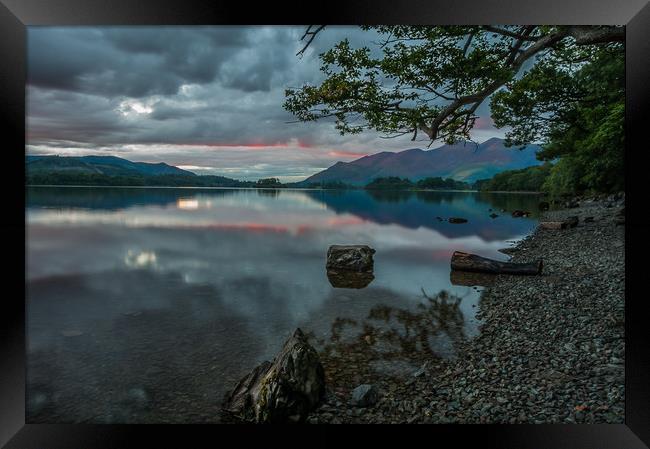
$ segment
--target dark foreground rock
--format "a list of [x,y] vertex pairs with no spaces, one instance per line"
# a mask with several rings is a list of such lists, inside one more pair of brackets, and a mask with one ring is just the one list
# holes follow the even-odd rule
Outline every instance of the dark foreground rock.
[[374,268],[374,263],[373,256],[375,250],[366,245],[331,245],[328,250],[326,267],[328,271],[333,271],[372,272]]
[[287,340],[278,356],[271,362],[265,361],[244,377],[226,397],[222,408],[224,421],[240,421],[262,423],[302,422],[321,400],[325,392],[325,384],[324,371],[317,352],[309,343],[301,330],[297,328],[293,335]]

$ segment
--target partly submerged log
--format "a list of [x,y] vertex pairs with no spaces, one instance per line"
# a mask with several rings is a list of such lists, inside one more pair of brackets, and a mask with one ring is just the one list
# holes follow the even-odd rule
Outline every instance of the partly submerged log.
[[536,275],[541,274],[542,268],[542,260],[538,260],[530,263],[522,263],[502,262],[463,252],[455,251],[452,256],[451,261],[451,268],[454,270],[500,274]]

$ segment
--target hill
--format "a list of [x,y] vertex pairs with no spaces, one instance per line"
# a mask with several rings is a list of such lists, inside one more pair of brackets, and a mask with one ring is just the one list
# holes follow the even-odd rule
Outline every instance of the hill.
[[88,156],[72,157],[50,156],[26,156],[26,184],[31,185],[61,185],[116,186],[217,187],[249,187],[255,184],[247,181],[240,181],[221,176],[211,175],[200,176],[186,170],[163,163],[154,163],[134,162],[114,156]]
[[307,178],[301,184],[308,185],[314,183],[341,182],[354,185],[365,185],[376,178],[397,177],[406,178],[415,181],[430,177],[452,178],[456,180],[470,183],[480,179],[490,178],[501,171],[519,169],[540,164],[535,155],[540,148],[536,145],[529,145],[521,149],[506,147],[503,139],[492,138],[478,145],[468,142],[462,142],[451,145],[444,145],[433,150],[411,149],[399,152],[383,152],[366,156],[350,162],[338,162],[327,169]]
[[140,175],[145,176],[170,175],[197,176],[193,173],[164,163],[156,163],[134,162],[114,156],[81,156],[77,157],[47,156],[26,156],[26,168],[28,172],[33,173],[42,171],[55,172],[72,172],[113,176],[125,176]]

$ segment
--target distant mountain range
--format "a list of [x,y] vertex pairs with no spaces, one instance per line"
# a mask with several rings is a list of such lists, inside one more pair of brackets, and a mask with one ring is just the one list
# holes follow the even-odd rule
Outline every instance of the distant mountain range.
[[[478,145],[468,142],[446,145],[431,150],[411,149],[399,152],[381,152],[349,162],[338,162],[327,169],[315,174],[300,182],[287,184],[292,187],[304,187],[326,183],[341,183],[357,186],[364,186],[377,178],[393,176],[417,181],[429,177],[449,178],[470,183],[480,179],[490,178],[499,172],[518,169],[541,164],[535,156],[540,147],[536,145],[529,145],[521,149],[506,147],[503,139],[492,138]],[[199,175],[162,162],[156,163],[134,162],[114,156],[72,156],[35,155],[26,157],[27,184],[48,184],[117,185],[125,183],[129,185],[216,186],[247,187],[258,185],[250,181],[240,181],[216,175]]]
[[481,179],[490,178],[501,171],[518,169],[541,164],[536,158],[536,152],[541,148],[536,145],[529,145],[520,150],[514,147],[507,148],[503,139],[492,138],[478,145],[470,142],[463,142],[452,145],[445,145],[431,150],[411,149],[399,152],[381,152],[349,162],[339,162],[299,183],[303,185],[317,184],[329,182],[341,182],[354,185],[364,185],[379,177],[397,176],[415,181],[429,177],[452,178],[459,181],[472,182]]
[[171,166],[165,163],[154,163],[134,162],[114,156],[81,156],[77,157],[43,156],[26,156],[26,169],[33,174],[44,171],[49,172],[68,172],[94,174],[110,176],[142,176],[173,175],[196,176],[194,173]]

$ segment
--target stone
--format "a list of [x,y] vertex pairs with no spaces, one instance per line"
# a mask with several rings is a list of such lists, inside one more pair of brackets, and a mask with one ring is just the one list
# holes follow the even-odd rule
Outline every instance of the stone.
[[310,412],[316,408],[325,395],[325,381],[324,370],[316,351],[308,342],[302,331],[298,328],[286,342],[278,356],[271,362],[265,361],[240,380],[233,390],[226,395],[222,409],[223,416],[227,420],[261,423],[273,423],[304,422]]
[[377,389],[374,385],[368,384],[363,384],[354,389],[351,394],[351,404],[358,407],[368,407],[374,405],[378,401],[379,397]]
[[530,214],[530,212],[521,210],[514,210],[511,215],[513,216],[511,217],[528,217]]
[[491,213],[489,216],[494,219],[495,217],[496,219],[499,215],[495,213]]
[[374,264],[373,255],[376,251],[372,248],[366,245],[331,245],[328,250],[326,267],[328,271],[330,270],[337,271],[372,272],[374,268]]
[[468,221],[467,219],[458,217],[450,217],[448,220],[449,223],[458,224],[467,223]]
[[550,206],[548,202],[544,201],[543,201],[538,204],[539,211],[545,211],[549,210]]
[[429,369],[429,362],[425,362],[421,367],[421,368],[416,371],[413,375],[415,377],[419,377],[423,375],[428,373]]

